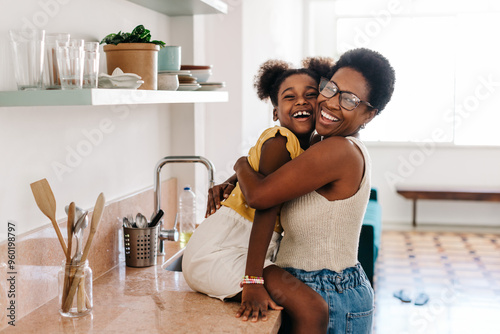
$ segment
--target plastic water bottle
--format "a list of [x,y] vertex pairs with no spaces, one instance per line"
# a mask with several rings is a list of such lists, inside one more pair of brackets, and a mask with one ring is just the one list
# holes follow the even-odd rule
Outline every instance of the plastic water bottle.
[[180,238],[181,246],[184,247],[189,240],[196,226],[196,197],[190,186],[185,186],[179,197],[178,214],[178,221],[180,233]]

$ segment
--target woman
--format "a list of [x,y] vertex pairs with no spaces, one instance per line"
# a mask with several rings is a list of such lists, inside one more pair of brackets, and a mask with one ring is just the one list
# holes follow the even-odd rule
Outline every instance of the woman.
[[[365,274],[357,260],[357,252],[360,230],[370,191],[370,160],[364,144],[357,138],[360,130],[385,108],[394,91],[395,73],[388,60],[378,53],[367,49],[355,49],[345,53],[333,67],[328,79],[322,78],[320,85],[316,118],[316,131],[321,139],[305,152],[266,177],[257,173],[249,166],[246,158],[240,158],[235,165],[238,181],[249,206],[262,210],[284,203],[281,213],[281,222],[285,233],[275,264],[265,268],[263,274],[265,286],[271,297],[279,303],[285,291],[296,289],[286,278],[287,272],[298,278],[319,293],[328,303],[330,316],[328,327],[329,333],[371,333],[373,317],[373,291]],[[257,310],[251,305],[243,303],[238,315],[253,316]],[[261,252],[250,245],[248,257]]]

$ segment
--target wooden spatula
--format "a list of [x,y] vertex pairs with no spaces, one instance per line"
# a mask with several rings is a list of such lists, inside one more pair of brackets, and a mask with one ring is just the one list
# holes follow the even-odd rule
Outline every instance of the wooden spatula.
[[41,211],[50,219],[55,230],[60,243],[63,250],[66,256],[67,261],[71,261],[70,254],[68,254],[66,245],[58,225],[55,218],[56,208],[56,203],[54,195],[48,182],[46,179],[42,179],[33,183],[30,185],[36,202]]
[[102,216],[105,204],[105,198],[103,193],[100,193],[96,202],[92,215],[90,226],[90,230],[89,235],[87,239],[83,253],[81,262],[84,263],[87,258],[94,235],[96,232],[97,228]]

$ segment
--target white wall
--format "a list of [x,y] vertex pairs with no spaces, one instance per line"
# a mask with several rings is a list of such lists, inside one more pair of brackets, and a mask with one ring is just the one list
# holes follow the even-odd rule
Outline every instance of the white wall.
[[[77,107],[32,107],[0,108],[0,154],[3,162],[0,166],[0,241],[5,238],[7,220],[17,221],[17,233],[21,233],[49,223],[37,207],[30,189],[30,183],[47,177],[57,200],[57,220],[64,217],[64,206],[73,201],[83,208],[92,208],[99,193],[104,192],[108,201],[137,191],[152,185],[154,165],[161,156],[168,155],[170,151],[170,139],[169,135],[170,121],[169,106],[161,105],[139,106]],[[90,0],[86,1],[64,0],[28,0],[22,1],[0,0],[0,53],[2,60],[0,64],[0,90],[16,90],[11,64],[11,58],[8,40],[8,30],[31,26],[51,32],[69,32],[72,36],[93,40],[99,40],[109,33],[121,30],[132,30],[137,24],[143,24],[152,31],[153,38],[169,42],[169,17],[122,0]],[[70,170],[59,177],[52,166],[57,163],[68,166]],[[74,152],[84,152],[78,159]]]
[[253,86],[253,80],[260,64],[269,59],[283,59],[298,65],[302,56],[302,0],[254,0],[250,1],[228,0],[229,10],[227,15],[212,15],[204,17],[206,24],[205,56],[208,63],[214,64],[214,73],[209,81],[225,81],[229,92],[229,103],[213,104],[206,104],[206,136],[205,155],[213,160],[217,168],[217,180],[222,181],[234,173],[232,167],[236,159],[247,153],[249,148],[254,144],[262,130],[272,125],[271,104],[260,101]]
[[302,57],[302,33],[303,29],[302,14],[302,0],[258,0],[243,2],[243,63],[244,67],[243,76],[243,116],[242,147],[245,154],[256,141],[261,132],[272,123],[272,107],[270,102],[265,104],[257,98],[253,84],[254,78],[261,64],[268,59],[282,59],[298,66]]
[[232,166],[235,159],[241,155],[239,147],[241,138],[242,124],[241,108],[242,104],[242,77],[243,69],[242,54],[243,50],[242,29],[242,6],[240,2],[233,2],[228,9],[228,14],[209,15],[205,17],[205,63],[213,65],[213,73],[209,81],[216,82],[225,82],[226,89],[229,93],[229,102],[221,103],[205,104],[205,124],[204,155],[214,163],[216,167],[215,177],[218,182],[222,182],[233,174]]

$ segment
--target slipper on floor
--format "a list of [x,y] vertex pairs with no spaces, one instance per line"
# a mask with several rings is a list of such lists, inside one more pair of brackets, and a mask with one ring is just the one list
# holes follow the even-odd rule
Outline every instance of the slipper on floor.
[[395,291],[393,294],[394,297],[399,299],[403,302],[407,303],[411,302],[411,298],[410,297],[406,291],[402,289],[402,290]]
[[414,305],[420,306],[424,305],[428,302],[429,298],[429,296],[427,294],[423,293],[419,293],[415,299]]

